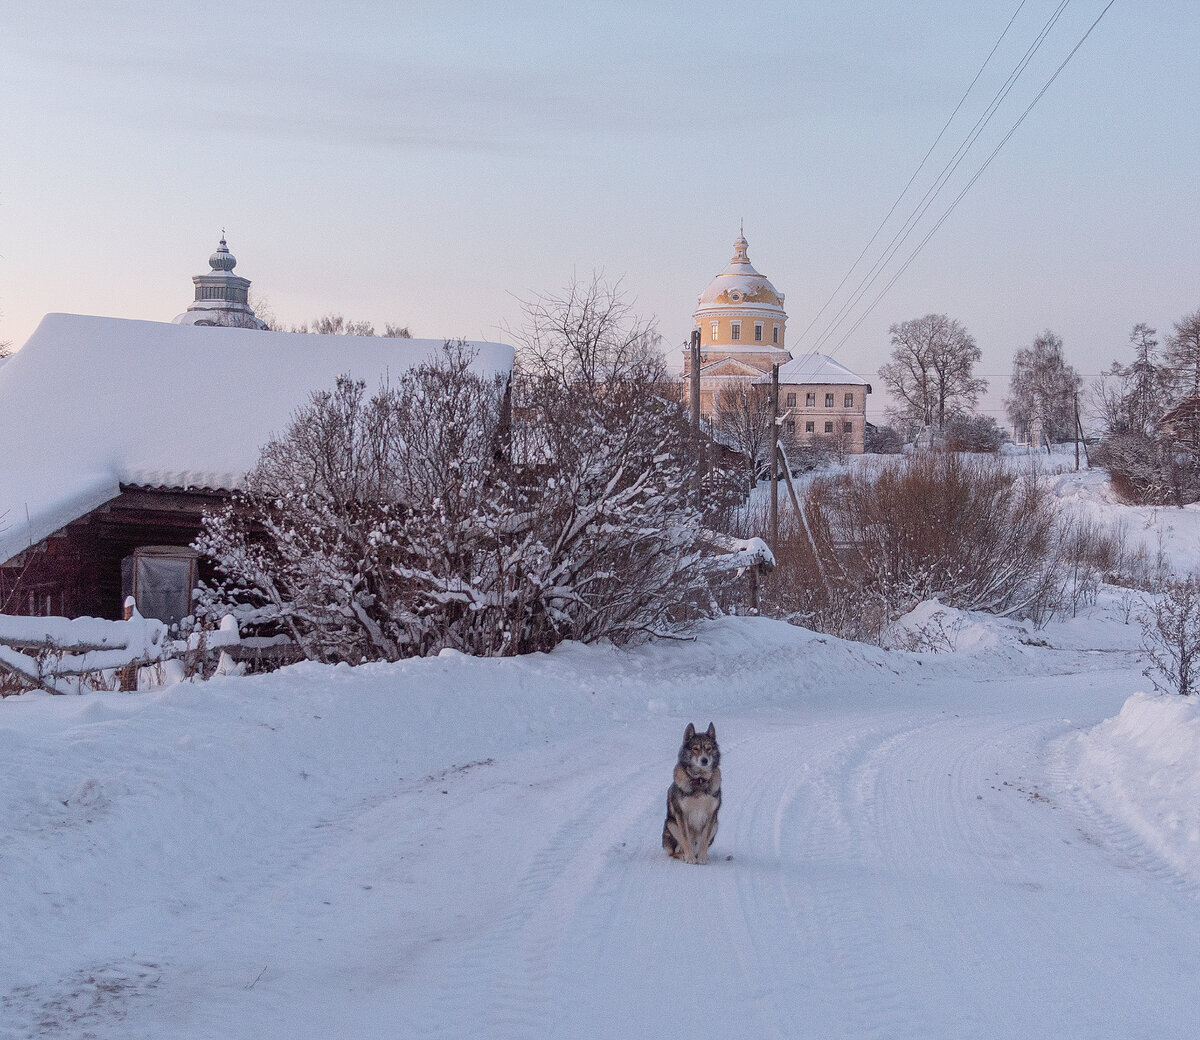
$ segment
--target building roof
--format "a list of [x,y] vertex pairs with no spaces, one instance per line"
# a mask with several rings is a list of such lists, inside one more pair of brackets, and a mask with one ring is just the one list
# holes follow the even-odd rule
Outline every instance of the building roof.
[[716,276],[699,296],[695,317],[697,321],[709,312],[743,308],[767,311],[781,320],[787,318],[783,311],[784,295],[778,292],[768,279],[755,270],[748,257],[748,241],[740,234],[734,245],[734,254],[727,268]]
[[[178,488],[230,489],[238,485],[271,435],[282,433],[313,391],[332,387],[340,374],[362,379],[370,388],[437,354],[444,341],[266,332],[237,328],[209,327],[50,313],[0,373],[0,563],[120,494],[120,484]],[[475,370],[488,375],[510,373],[514,350],[503,344],[476,342]]]
[[[837,384],[870,386],[868,381],[826,355],[808,353],[795,358],[780,367],[779,376],[780,384]],[[771,379],[770,372],[758,381],[770,383]]]

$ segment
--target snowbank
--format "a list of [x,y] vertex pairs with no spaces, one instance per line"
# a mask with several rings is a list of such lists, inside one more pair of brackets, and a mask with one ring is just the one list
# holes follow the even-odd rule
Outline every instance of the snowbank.
[[933,599],[924,602],[892,623],[883,633],[882,644],[889,648],[925,652],[975,652],[1000,648],[1002,641],[1015,642],[1012,630],[1020,631],[1019,626],[1000,618],[976,612],[969,612],[941,604],[939,600]]
[[1154,852],[1178,872],[1200,883],[1200,698],[1138,692],[1128,699],[1119,714],[1080,736],[1077,779],[1084,793],[1107,813],[1130,829]]

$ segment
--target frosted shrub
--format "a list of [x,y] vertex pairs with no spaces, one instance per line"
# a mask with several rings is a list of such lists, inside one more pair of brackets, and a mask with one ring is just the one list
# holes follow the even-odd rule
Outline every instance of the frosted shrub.
[[[885,626],[923,601],[935,598],[954,608],[1045,619],[1058,608],[1071,581],[1065,538],[1050,492],[1035,476],[1021,476],[990,459],[939,452],[915,456],[895,465],[815,479],[803,497],[810,534],[792,520],[776,556],[779,565],[769,585],[768,601],[773,613],[846,637],[876,641]],[[1086,576],[1081,568],[1073,586],[1082,589]]]
[[625,641],[663,631],[713,598],[697,541],[703,517],[689,500],[692,484],[683,411],[642,383],[611,387],[599,395],[545,382],[523,386],[510,418],[504,384],[475,376],[463,345],[448,345],[443,358],[415,369],[369,398],[362,383],[342,379],[333,390],[316,394],[283,436],[269,443],[235,503],[207,519],[197,548],[213,559],[226,580],[205,593],[209,610],[236,610],[243,622],[287,633],[313,660],[353,662],[432,654],[446,647],[477,655],[507,655],[548,649],[565,639]]
[[1196,692],[1200,679],[1197,669],[1200,664],[1200,576],[1190,575],[1184,578],[1168,580],[1161,595],[1139,615],[1142,633],[1142,652],[1148,665],[1143,674],[1151,680],[1157,690],[1186,696]]

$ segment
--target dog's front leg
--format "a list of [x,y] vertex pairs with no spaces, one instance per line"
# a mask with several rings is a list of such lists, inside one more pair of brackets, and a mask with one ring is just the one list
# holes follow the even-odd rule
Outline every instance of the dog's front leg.
[[694,845],[687,827],[678,820],[673,819],[668,822],[668,829],[678,845],[681,854],[680,858],[686,863],[696,863]]

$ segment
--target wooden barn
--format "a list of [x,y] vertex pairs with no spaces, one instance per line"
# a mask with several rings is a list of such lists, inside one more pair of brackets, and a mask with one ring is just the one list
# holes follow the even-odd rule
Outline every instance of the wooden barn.
[[[224,502],[239,484],[272,434],[281,433],[314,391],[332,387],[340,374],[363,380],[370,389],[440,352],[444,341],[301,334],[54,314],[46,316],[26,345],[0,369],[0,613],[118,618],[126,595],[134,594],[141,614],[171,622],[187,612],[192,591],[206,564],[188,547],[199,532],[203,512]],[[513,350],[501,344],[475,343],[477,369],[488,375],[512,372]]]

